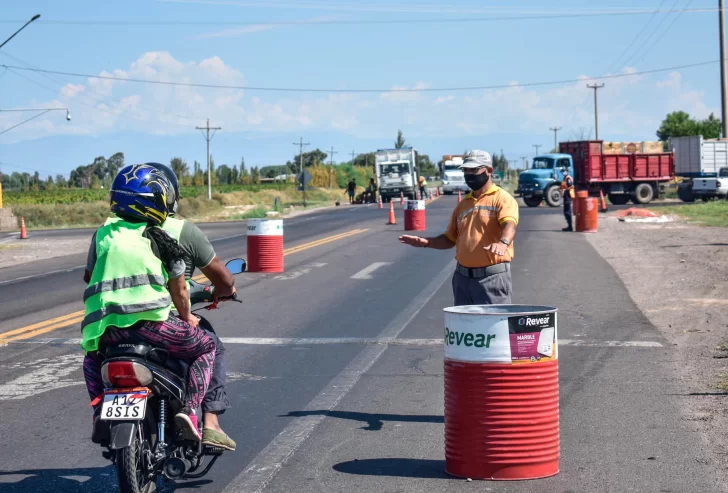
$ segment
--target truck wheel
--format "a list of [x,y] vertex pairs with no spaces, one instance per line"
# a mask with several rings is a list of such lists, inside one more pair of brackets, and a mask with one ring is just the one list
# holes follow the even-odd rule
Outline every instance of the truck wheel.
[[682,201],[687,203],[691,203],[695,202],[696,198],[692,188],[691,184],[684,185],[680,183],[677,188],[677,192],[678,198]]
[[626,194],[608,194],[608,198],[610,202],[614,205],[624,205],[628,203],[630,199],[630,195]]
[[646,204],[652,201],[654,195],[654,191],[651,185],[647,183],[639,183],[635,189],[632,195],[632,201],[636,204]]
[[550,207],[559,207],[563,205],[563,197],[560,189],[557,185],[553,185],[548,188],[545,195],[545,199],[547,203]]
[[543,198],[539,197],[532,196],[532,197],[525,198],[525,196],[523,199],[527,206],[530,207],[538,207],[541,203]]

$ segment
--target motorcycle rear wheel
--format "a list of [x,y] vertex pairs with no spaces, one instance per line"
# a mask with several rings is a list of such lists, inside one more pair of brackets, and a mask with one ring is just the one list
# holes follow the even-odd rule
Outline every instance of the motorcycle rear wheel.
[[144,424],[141,424],[129,447],[117,450],[116,463],[118,484],[120,493],[153,493],[157,491],[156,484],[156,476],[150,478],[145,471],[144,462],[146,459],[144,456],[145,451],[150,450],[152,445],[147,437]]

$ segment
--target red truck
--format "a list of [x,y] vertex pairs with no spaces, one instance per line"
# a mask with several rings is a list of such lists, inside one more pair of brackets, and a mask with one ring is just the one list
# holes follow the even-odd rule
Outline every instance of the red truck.
[[602,192],[607,195],[611,203],[617,205],[626,204],[630,199],[636,204],[645,204],[660,196],[664,185],[675,179],[675,161],[673,152],[663,152],[663,142],[623,143],[593,140],[589,141],[562,142],[559,145],[559,153],[540,155],[534,158],[530,169],[521,173],[515,195],[522,197],[528,207],[537,207],[545,200],[550,207],[562,206],[563,199],[559,185],[563,179],[562,167],[567,167],[574,178],[577,190],[588,190],[591,195],[598,196]]
[[637,147],[633,148],[634,152],[604,153],[604,141],[577,141],[575,142],[561,142],[559,148],[560,152],[572,158],[574,177],[577,189],[588,190],[597,196],[601,190],[608,197],[610,202],[616,205],[626,204],[630,199],[637,204],[645,204],[660,196],[663,186],[675,178],[675,169],[674,152],[645,152]]

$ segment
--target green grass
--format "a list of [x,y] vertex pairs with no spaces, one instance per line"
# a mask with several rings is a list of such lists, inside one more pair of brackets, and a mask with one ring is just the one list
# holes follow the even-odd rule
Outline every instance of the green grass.
[[713,201],[705,203],[698,203],[661,207],[655,210],[664,214],[671,214],[679,216],[688,222],[703,226],[724,227],[728,227],[728,201],[725,200],[721,201]]

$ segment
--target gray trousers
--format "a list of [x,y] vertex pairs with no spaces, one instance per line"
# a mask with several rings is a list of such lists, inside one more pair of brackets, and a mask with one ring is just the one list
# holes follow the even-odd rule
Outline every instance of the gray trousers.
[[212,337],[215,343],[215,361],[213,371],[209,385],[201,406],[203,412],[213,412],[217,414],[221,414],[230,407],[225,388],[226,380],[225,347],[217,335],[213,332],[205,330],[206,333]]
[[479,278],[469,278],[457,271],[453,274],[452,284],[455,306],[474,305],[501,304],[512,304],[511,299],[512,289],[510,264],[508,264],[506,272],[499,273],[485,277]]

